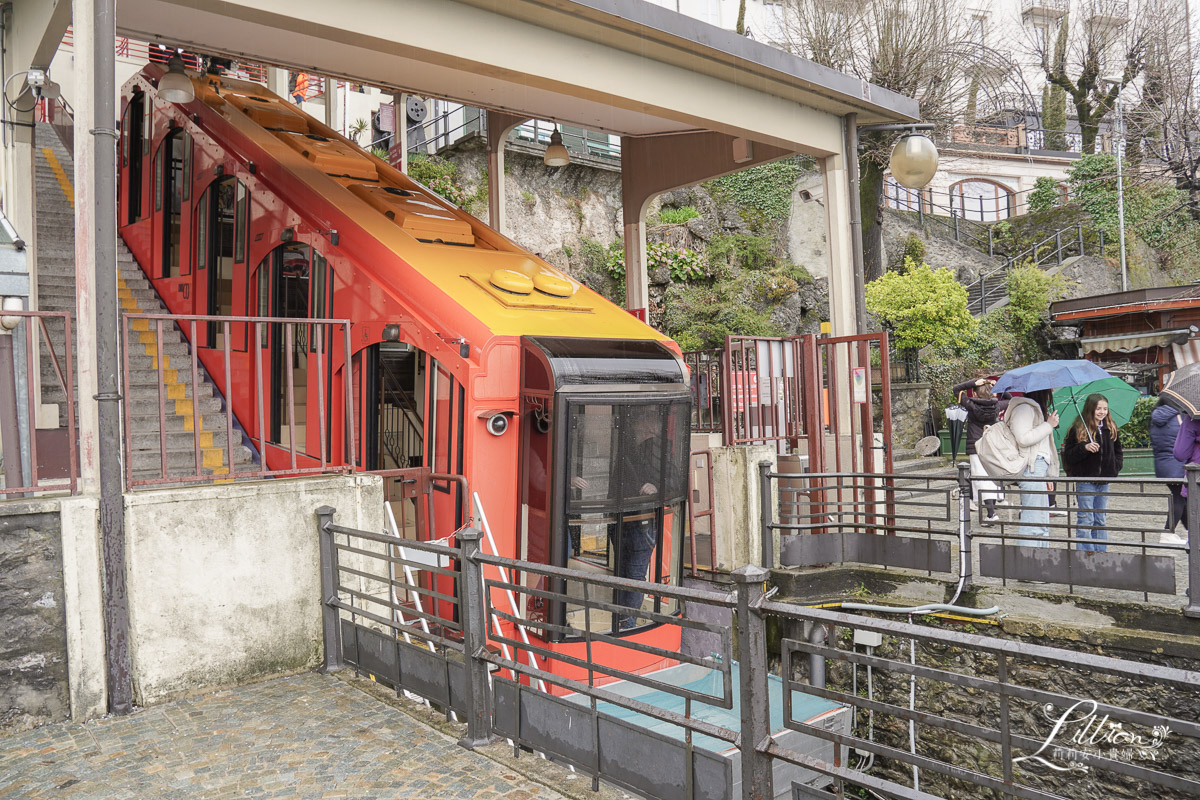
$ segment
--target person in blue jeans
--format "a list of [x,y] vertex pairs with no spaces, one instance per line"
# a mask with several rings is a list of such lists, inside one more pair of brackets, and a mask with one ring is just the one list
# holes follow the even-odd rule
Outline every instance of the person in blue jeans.
[[[1079,418],[1067,433],[1063,445],[1063,462],[1067,475],[1081,479],[1076,483],[1078,507],[1076,537],[1081,539],[1104,540],[1108,538],[1105,528],[1109,483],[1107,479],[1118,476],[1123,464],[1123,452],[1118,429],[1110,417],[1106,398],[1100,394],[1091,394],[1086,399]],[[1093,542],[1077,542],[1077,549],[1089,551],[1106,551],[1106,545]]]
[[[1053,432],[1059,421],[1058,414],[1052,411],[1047,415],[1044,411],[1050,399],[1050,392],[1045,390],[1029,393],[1010,402],[1005,418],[1025,464],[1018,485],[1021,491],[1018,536],[1049,538],[1049,499],[1047,479],[1057,477],[1059,470],[1059,459],[1054,443]],[[1022,538],[1018,543],[1025,546],[1048,547],[1048,542]]]

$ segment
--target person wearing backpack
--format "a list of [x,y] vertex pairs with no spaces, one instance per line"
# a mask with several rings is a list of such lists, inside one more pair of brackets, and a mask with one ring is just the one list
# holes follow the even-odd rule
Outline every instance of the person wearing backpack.
[[[1047,479],[1055,477],[1059,474],[1059,457],[1054,442],[1054,430],[1059,422],[1059,415],[1052,411],[1047,415],[1044,410],[1051,398],[1050,390],[1039,390],[1011,400],[1005,415],[1005,420],[1019,449],[1024,465],[1018,483],[1021,493],[1018,535],[1049,538],[1049,497],[1047,493]],[[1048,548],[1048,543],[1022,539],[1021,544]]]
[[[976,444],[986,427],[999,422],[1000,399],[993,395],[992,390],[995,381],[985,377],[955,385],[952,390],[958,403],[967,410],[966,441],[965,451],[971,467],[973,500],[981,500],[986,509],[984,524],[991,524],[997,519],[996,508],[997,501],[1003,501],[1003,495],[998,485],[988,479],[988,475],[976,451]],[[974,391],[974,397],[967,393]]]
[[[1104,395],[1096,393],[1086,398],[1081,414],[1064,438],[1062,453],[1066,474],[1082,479],[1076,485],[1079,509],[1077,513],[1077,538],[1108,539],[1105,528],[1108,484],[1107,478],[1117,477],[1123,465],[1123,451],[1117,427],[1109,417],[1108,402]],[[1091,542],[1077,542],[1077,550],[1106,551],[1106,545]]]

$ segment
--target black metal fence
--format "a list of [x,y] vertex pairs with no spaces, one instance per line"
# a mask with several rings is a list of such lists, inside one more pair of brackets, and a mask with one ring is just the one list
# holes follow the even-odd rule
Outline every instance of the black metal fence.
[[1070,594],[1084,588],[1127,592],[1181,605],[1186,615],[1200,618],[1200,466],[1188,466],[1188,512],[1184,544],[1164,537],[1172,503],[1171,480],[1154,478],[1111,478],[1099,490],[1087,480],[1063,476],[997,484],[969,475],[969,465],[961,463],[956,476],[903,476],[867,473],[773,474],[769,461],[759,465],[762,503],[760,533],[764,566],[806,567],[845,563],[918,570],[960,580],[965,587],[982,579],[1031,581],[1064,588]]
[[[764,590],[768,571],[753,565],[734,571],[732,591],[675,587],[497,557],[484,551],[485,532],[469,526],[459,531],[452,546],[401,539],[337,525],[333,508],[317,510],[321,542],[326,670],[350,666],[400,691],[410,691],[458,715],[466,723],[462,744],[472,748],[501,737],[564,761],[600,780],[655,798],[843,797],[862,788],[890,798],[954,797],[1087,798],[1125,794],[1175,798],[1200,792],[1192,766],[1200,756],[1200,673],[1166,664],[1147,664],[988,636],[775,601]],[[898,487],[871,483],[867,476],[842,476],[849,485],[878,492],[876,505],[825,502],[816,524],[828,530],[872,519],[904,523],[914,539],[934,540],[934,532],[918,521],[920,508],[945,507],[955,484],[930,480],[910,498]],[[679,613],[637,612],[653,631],[677,631],[682,646],[650,645],[647,637],[614,634],[586,623],[594,610],[602,619],[623,610],[610,599],[619,588],[678,603]],[[583,632],[523,614],[531,601],[572,603],[585,611]],[[670,668],[640,675],[615,666],[622,653],[663,658]],[[575,634],[577,647],[568,653],[544,643],[562,634]],[[404,598],[415,591],[427,601],[424,613]],[[397,581],[403,568],[418,577]]]

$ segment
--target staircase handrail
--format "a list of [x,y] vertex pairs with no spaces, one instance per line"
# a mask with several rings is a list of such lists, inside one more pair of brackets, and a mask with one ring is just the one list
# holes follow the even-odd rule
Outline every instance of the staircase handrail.
[[393,446],[393,439],[407,436],[412,437],[417,446],[416,450],[419,453],[423,444],[423,430],[420,424],[420,418],[416,411],[416,403],[410,394],[388,373],[381,370],[380,373],[382,381],[381,392],[384,398],[398,396],[402,401],[400,405],[391,404],[393,408],[398,409],[405,425],[401,431],[390,432],[382,437],[383,443],[395,463],[402,466],[408,466],[407,462],[401,465],[401,456],[406,455],[397,451]]
[[[1086,252],[1083,227],[1081,221],[1073,225],[1061,228],[1017,254],[1007,257],[1003,263],[988,271],[980,274],[968,288],[968,308],[973,311],[974,302],[969,298],[978,286],[978,313],[983,314],[989,306],[989,297],[1001,292],[1004,287],[1004,279],[995,277],[1002,273],[1006,276],[1016,265],[1026,260],[1031,260],[1033,266],[1040,268],[1053,258],[1059,266],[1063,263],[1064,255],[1075,245],[1076,255],[1083,256]],[[1104,256],[1104,236],[1101,230],[1099,234],[1100,254]],[[1053,249],[1041,254],[1038,253],[1043,247],[1051,242],[1055,245]],[[989,292],[988,285],[989,279],[994,285]],[[1073,234],[1069,237],[1063,237],[1068,232]]]

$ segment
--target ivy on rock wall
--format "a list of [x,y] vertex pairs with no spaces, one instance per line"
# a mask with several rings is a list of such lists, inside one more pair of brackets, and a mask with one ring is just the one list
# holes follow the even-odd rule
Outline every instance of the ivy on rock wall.
[[792,193],[798,178],[805,170],[795,158],[786,158],[781,160],[753,167],[709,181],[703,186],[719,201],[737,206],[743,218],[753,226],[760,227],[765,222],[780,222],[786,219],[791,210]]

